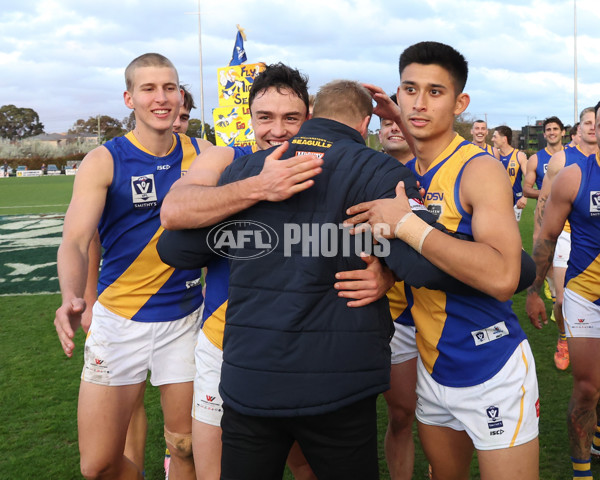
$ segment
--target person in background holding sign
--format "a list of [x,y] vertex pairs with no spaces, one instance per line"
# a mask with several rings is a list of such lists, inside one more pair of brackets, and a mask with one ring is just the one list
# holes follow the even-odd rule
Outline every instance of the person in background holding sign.
[[99,281],[99,295],[93,309],[93,320],[86,340],[78,410],[78,425],[82,475],[87,478],[142,479],[141,469],[123,455],[127,430],[134,405],[145,384],[149,364],[152,368],[151,382],[160,388],[165,427],[165,438],[171,454],[170,479],[194,479],[189,411],[191,403],[194,372],[193,351],[199,325],[199,310],[202,303],[200,270],[178,271],[162,263],[156,251],[156,243],[161,233],[159,211],[164,196],[172,184],[195,158],[199,148],[211,146],[209,142],[172,133],[172,127],[183,101],[176,69],[166,57],[155,53],[148,53],[134,59],[125,70],[127,89],[124,93],[125,104],[134,110],[136,127],[124,137],[117,137],[87,154],[76,176],[72,199],[65,218],[62,242],[58,252],[58,272],[63,304],[56,310],[55,327],[65,355],[72,357],[75,346],[73,338],[86,306],[83,298],[88,270],[88,247],[98,229],[104,251],[104,261]]

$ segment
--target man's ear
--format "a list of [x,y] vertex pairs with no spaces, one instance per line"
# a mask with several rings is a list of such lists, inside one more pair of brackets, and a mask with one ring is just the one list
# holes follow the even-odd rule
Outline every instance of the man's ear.
[[357,129],[361,135],[362,137],[366,139],[368,134],[368,128],[371,118],[371,116],[367,116],[363,118],[363,119],[360,123]]
[[457,97],[456,99],[454,115],[459,115],[464,112],[470,103],[470,98],[468,94],[464,93],[460,93]]
[[134,108],[132,100],[132,97],[129,91],[125,90],[123,94],[124,102],[127,107],[133,110]]

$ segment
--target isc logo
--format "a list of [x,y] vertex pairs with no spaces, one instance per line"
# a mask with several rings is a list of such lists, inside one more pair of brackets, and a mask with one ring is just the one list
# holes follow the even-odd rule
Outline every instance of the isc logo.
[[169,165],[158,165],[157,168],[157,170],[167,170],[171,168],[171,166]]
[[436,192],[428,192],[426,195],[426,200],[429,201],[443,201],[444,197],[444,193]]

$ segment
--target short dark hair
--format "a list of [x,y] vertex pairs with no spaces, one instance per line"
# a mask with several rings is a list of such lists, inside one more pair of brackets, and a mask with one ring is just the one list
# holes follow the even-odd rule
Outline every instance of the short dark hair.
[[297,70],[287,66],[280,62],[276,64],[266,65],[265,69],[257,75],[250,90],[248,100],[248,104],[251,109],[254,99],[258,93],[269,88],[275,87],[279,93],[283,89],[288,89],[295,93],[303,102],[306,106],[307,114],[309,109],[308,77]]
[[508,144],[512,144],[512,130],[510,127],[503,125],[499,126],[494,129],[501,135],[507,138]]
[[555,123],[559,126],[561,130],[565,129],[564,125],[561,120],[557,117],[556,116],[552,116],[547,118],[543,121],[543,130],[545,131],[546,126],[551,123]]
[[195,102],[193,97],[191,93],[188,89],[189,87],[185,86],[184,84],[180,85],[180,89],[183,90],[184,94],[184,100],[183,104],[184,108],[189,111],[190,113],[193,108],[196,108]]
[[[571,138],[575,135],[576,135],[580,124],[580,122],[577,122],[571,127],[569,131],[569,136],[570,134]],[[599,104],[600,106],[600,103]]]
[[463,92],[468,76],[468,63],[462,54],[452,47],[442,43],[430,41],[425,41],[413,45],[405,49],[400,56],[399,65],[400,77],[407,66],[414,63],[426,65],[437,65],[448,71],[452,77],[457,95]]

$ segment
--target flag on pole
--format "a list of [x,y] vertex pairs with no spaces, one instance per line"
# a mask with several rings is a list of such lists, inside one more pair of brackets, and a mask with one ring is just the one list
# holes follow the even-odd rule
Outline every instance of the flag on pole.
[[229,66],[239,65],[247,61],[247,59],[243,43],[246,37],[242,28],[238,24],[237,26],[238,30],[234,47],[232,57],[229,63]]

